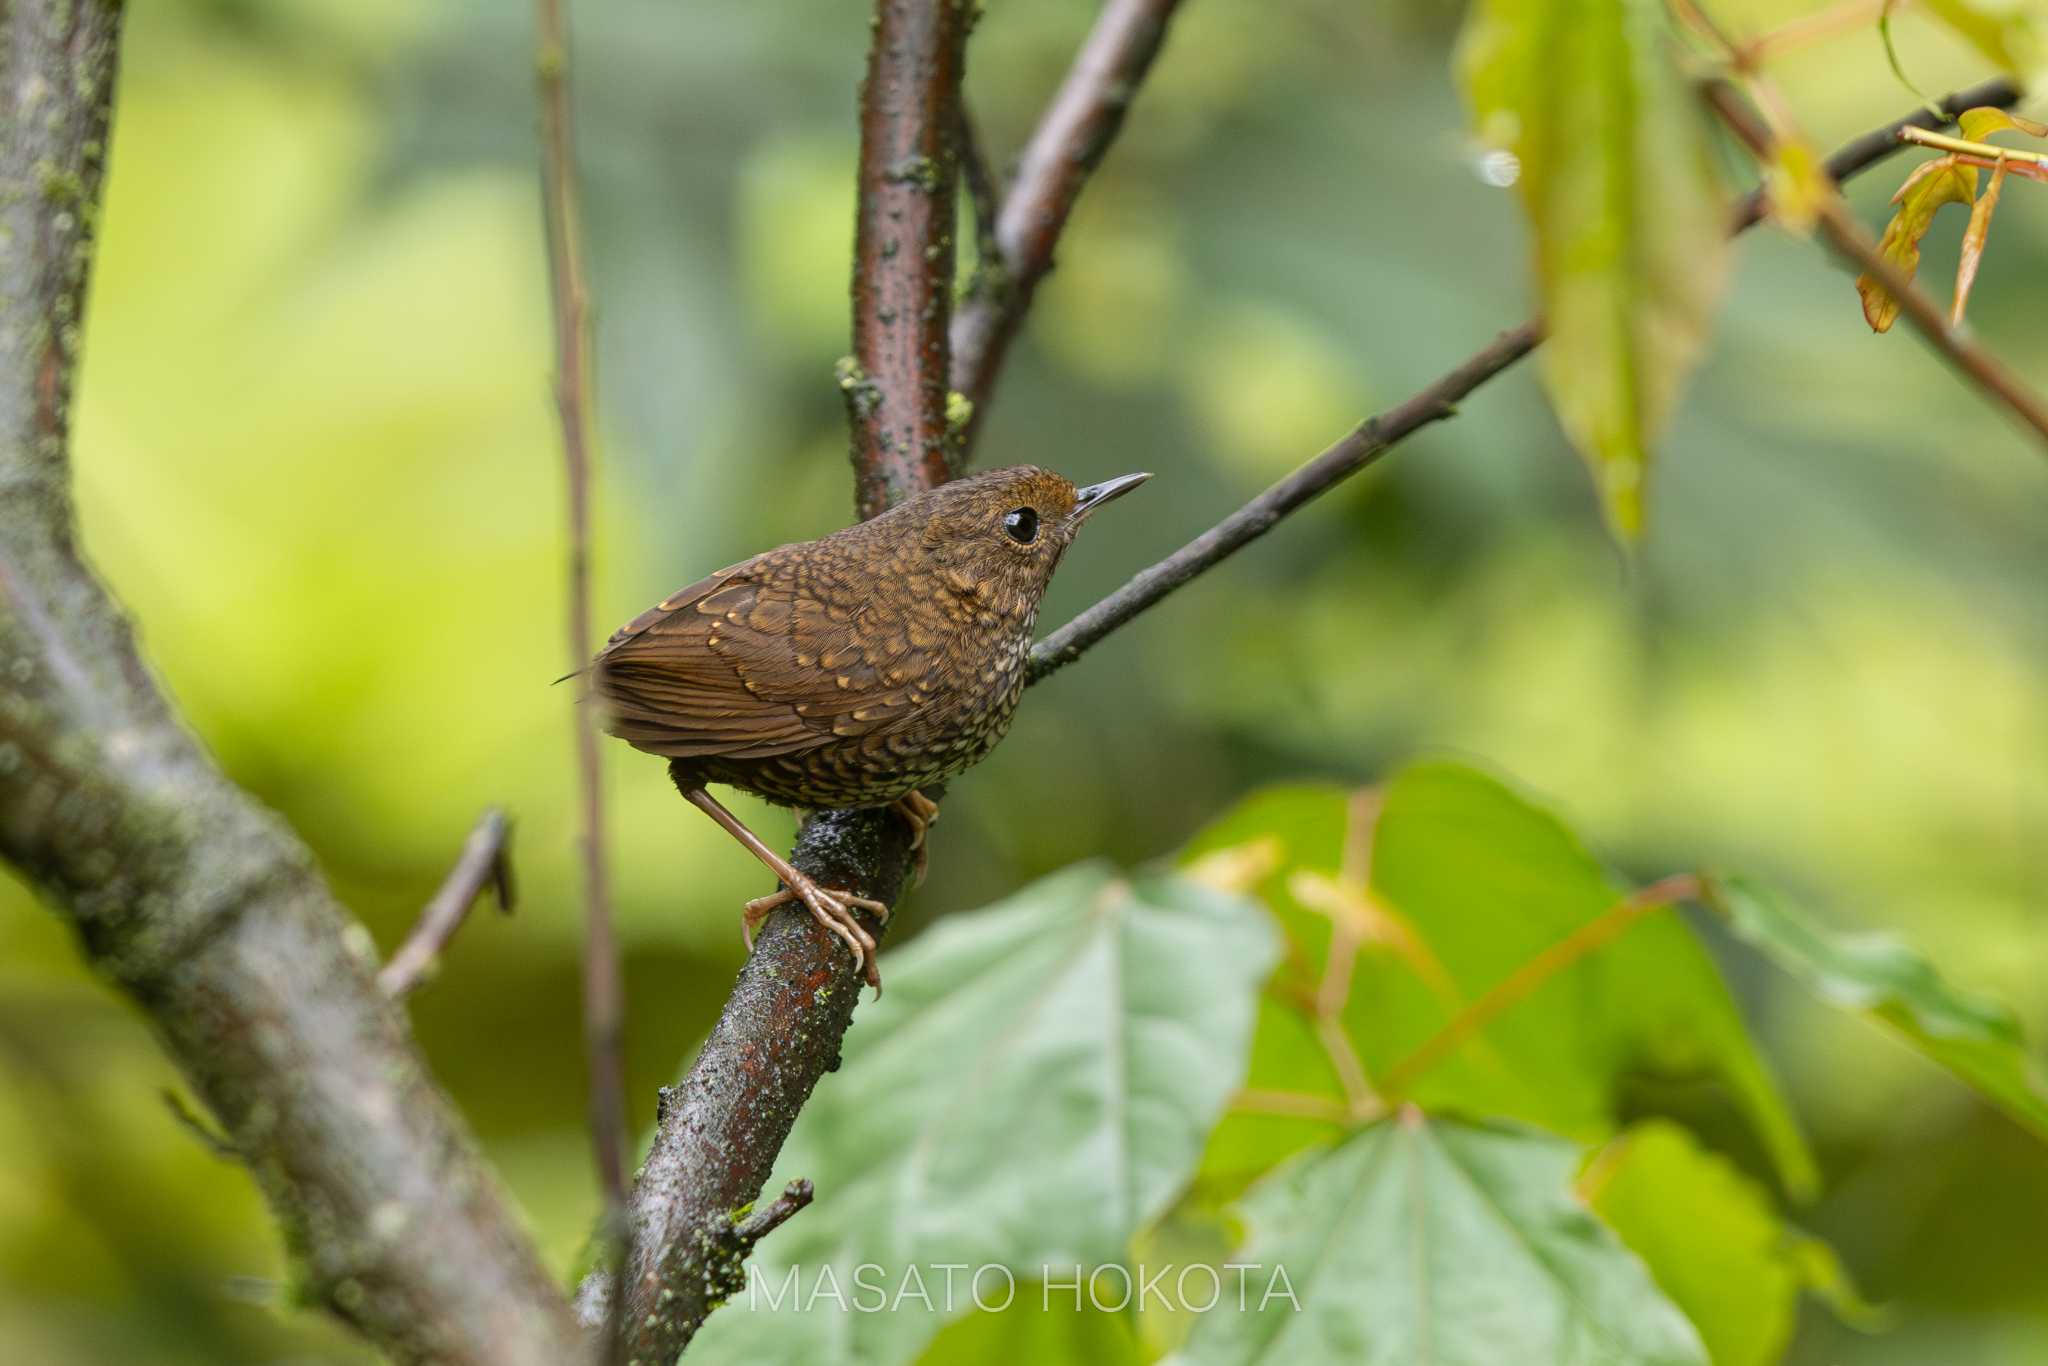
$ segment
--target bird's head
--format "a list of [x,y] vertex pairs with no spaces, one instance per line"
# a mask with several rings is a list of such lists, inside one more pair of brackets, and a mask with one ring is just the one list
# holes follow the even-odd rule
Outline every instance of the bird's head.
[[1098,508],[1150,478],[1149,473],[1130,474],[1080,488],[1060,474],[1034,466],[1021,465],[992,470],[946,483],[911,500],[923,517],[923,548],[936,564],[970,575],[1000,593],[1021,595],[1034,607],[1076,532]]

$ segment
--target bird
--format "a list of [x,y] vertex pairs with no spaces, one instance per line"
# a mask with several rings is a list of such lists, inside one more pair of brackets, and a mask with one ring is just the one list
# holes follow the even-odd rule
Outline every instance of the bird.
[[1097,510],[1151,478],[1139,472],[1081,487],[1048,469],[1021,464],[963,477],[919,493],[878,515],[820,538],[773,548],[680,589],[615,632],[586,670],[610,732],[642,752],[665,757],[676,788],[775,874],[782,889],[745,904],[741,931],[750,950],[758,923],[777,907],[795,901],[845,944],[865,981],[880,993],[875,940],[854,911],[886,919],[888,907],[854,889],[825,887],[780,856],[707,790],[719,783],[795,809],[892,807],[909,827],[922,875],[926,835],[939,809],[923,792],[980,762],[1005,735],[1024,689],[1037,612],[1052,575],[1078,530]]

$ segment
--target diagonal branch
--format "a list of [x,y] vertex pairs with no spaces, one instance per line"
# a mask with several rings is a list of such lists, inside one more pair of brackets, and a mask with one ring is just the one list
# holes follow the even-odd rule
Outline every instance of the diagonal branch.
[[[1505,334],[1403,403],[1368,421],[1162,561],[1146,569],[1035,645],[1030,656],[1030,678],[1036,683],[1070,663],[1109,634],[1268,531],[1284,517],[1339,482],[1364,469],[1410,434],[1455,414],[1455,404],[1535,349],[1542,339],[1541,323],[1533,320]],[[1900,128],[1941,126],[1929,111],[1919,110],[1847,143],[1824,163],[1827,176],[1839,184],[1900,150]],[[1948,96],[1940,105],[1950,122],[1965,109],[1986,105],[2010,106],[2023,94],[2016,82],[2001,78]],[[1731,227],[1738,234],[1762,219],[1763,203],[1760,191],[1744,199]]]
[[91,965],[136,1002],[257,1181],[281,1226],[303,1295],[350,1323],[397,1360],[554,1366],[580,1357],[583,1339],[554,1283],[407,1032],[401,1014],[376,987],[369,935],[336,903],[307,850],[279,819],[225,779],[187,732],[153,682],[125,618],[80,555],[70,494],[68,410],[113,94],[120,7],[97,0],[14,0],[0,9],[0,266],[0,661],[0,851],[75,930]]
[[961,306],[951,329],[951,387],[969,402],[958,464],[970,453],[1009,346],[1020,327],[1039,283],[1052,267],[1054,249],[1081,190],[1106,153],[1163,41],[1179,0],[1108,0],[1064,81],[1020,156],[1018,170],[995,222],[996,261],[985,261],[974,290]]

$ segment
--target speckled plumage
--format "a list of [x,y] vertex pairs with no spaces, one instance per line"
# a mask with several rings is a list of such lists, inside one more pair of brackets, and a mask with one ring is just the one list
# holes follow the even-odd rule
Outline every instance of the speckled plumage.
[[[1075,487],[1057,474],[1022,465],[959,480],[819,540],[779,547],[685,587],[617,632],[595,661],[596,690],[610,704],[612,731],[639,749],[671,758],[679,779],[729,784],[782,804],[809,807],[878,806],[962,771],[982,759],[1005,734],[1021,692],[1040,598],[1073,532],[1065,521],[1077,501]],[[1032,545],[1019,545],[1000,525],[1005,514],[1028,506],[1041,527]]]
[[[1019,465],[965,478],[911,498],[887,513],[816,540],[773,549],[680,590],[615,633],[591,666],[595,691],[609,709],[611,731],[641,750],[667,757],[677,786],[723,823],[734,818],[695,796],[710,782],[733,786],[798,808],[884,806],[973,766],[1003,738],[1021,695],[1039,602],[1067,546],[1093,509],[1143,480],[1137,475],[1081,490],[1051,471]],[[1027,514],[1036,528],[1028,543],[1014,533]]]

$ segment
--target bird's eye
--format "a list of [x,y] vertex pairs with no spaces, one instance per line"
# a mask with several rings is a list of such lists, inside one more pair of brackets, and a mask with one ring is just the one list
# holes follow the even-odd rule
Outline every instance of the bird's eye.
[[1004,516],[1002,524],[1009,537],[1019,544],[1028,545],[1034,542],[1038,535],[1039,519],[1035,510],[1029,506],[1013,509]]

